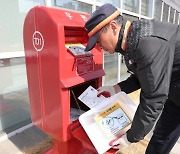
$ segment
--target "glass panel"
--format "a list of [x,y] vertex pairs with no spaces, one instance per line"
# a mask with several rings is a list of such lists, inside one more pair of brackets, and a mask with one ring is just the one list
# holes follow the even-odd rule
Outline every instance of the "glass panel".
[[142,0],[141,7],[141,14],[145,16],[152,17],[152,13],[153,1],[151,0]]
[[123,14],[123,17],[127,20],[132,21],[130,22],[140,19],[138,17],[132,16],[127,14]]
[[173,23],[174,17],[174,13],[175,11],[172,7],[170,10],[170,17],[169,22],[172,23]]
[[27,86],[26,74],[25,63],[24,58],[14,58],[12,59],[1,59],[0,62],[0,90],[0,131],[6,129],[11,126],[25,121],[30,118],[29,103],[28,91]]
[[127,73],[128,70],[125,64],[124,58],[121,54],[121,62],[120,75],[120,81],[126,80],[130,75],[131,74]]
[[23,37],[22,32],[24,20],[25,16],[29,9],[36,5],[44,4],[44,0],[36,0],[36,2],[33,1],[35,0],[3,0],[5,1],[1,1],[0,10],[0,41],[0,52],[15,51],[19,50],[23,50]]
[[104,52],[104,69],[106,74],[104,82],[104,85],[113,85],[117,83],[118,69],[118,55],[117,53],[111,54],[107,53],[109,52]]
[[100,2],[104,4],[106,3],[110,3],[111,4],[118,8],[120,8],[120,0],[95,0],[96,2]]
[[179,16],[179,12],[176,11],[176,14],[175,23],[178,24]]
[[160,0],[155,0],[155,3],[154,8],[155,6],[154,11],[154,19],[156,19],[158,21],[162,20],[161,19],[161,13],[162,5],[162,1]]
[[168,16],[169,6],[168,5],[164,3],[163,16],[162,22],[163,20],[163,22],[167,22],[168,20]]
[[139,0],[125,0],[124,2],[123,0],[123,4],[122,8],[125,10],[130,11],[135,13],[139,13]]
[[55,6],[61,7],[74,10],[85,12],[91,14],[92,12],[92,5],[76,1],[77,0],[55,0]]

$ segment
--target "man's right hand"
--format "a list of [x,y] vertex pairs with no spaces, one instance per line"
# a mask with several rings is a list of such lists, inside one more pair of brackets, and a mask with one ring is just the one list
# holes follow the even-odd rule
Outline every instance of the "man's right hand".
[[98,98],[101,94],[102,95],[105,97],[110,97],[115,94],[121,91],[121,89],[119,85],[117,84],[113,86],[103,86],[97,89],[98,91],[98,95],[97,93]]
[[115,94],[115,90],[113,86],[105,86],[98,88],[98,92],[97,96],[100,97],[98,96],[103,95],[105,97],[110,97]]

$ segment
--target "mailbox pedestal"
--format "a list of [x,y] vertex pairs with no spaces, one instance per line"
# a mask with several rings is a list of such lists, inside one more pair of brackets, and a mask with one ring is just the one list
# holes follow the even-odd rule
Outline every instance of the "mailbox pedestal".
[[[105,74],[102,68],[103,54],[97,46],[90,52],[84,52],[84,47],[87,43],[88,39],[88,35],[84,28],[85,22],[89,16],[88,14],[71,11],[67,10],[37,6],[30,10],[26,17],[24,24],[24,45],[28,82],[28,86],[30,99],[31,115],[32,121],[36,126],[46,133],[53,137],[54,141],[53,147],[45,153],[60,154],[70,154],[75,153],[79,154],[90,153],[97,153],[94,147],[81,126],[78,120],[72,120],[71,115],[72,108],[79,110],[87,111],[89,109],[76,98],[90,85],[97,89],[102,83],[102,76]],[[113,153],[115,151],[109,151],[109,153]]]

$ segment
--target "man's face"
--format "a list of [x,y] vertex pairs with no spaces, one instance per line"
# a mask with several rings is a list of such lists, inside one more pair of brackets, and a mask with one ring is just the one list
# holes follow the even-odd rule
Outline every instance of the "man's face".
[[110,53],[111,54],[115,52],[115,50],[118,39],[120,27],[115,21],[111,21],[107,27],[107,29],[101,31],[100,34],[99,38],[97,42],[97,45],[102,49]]

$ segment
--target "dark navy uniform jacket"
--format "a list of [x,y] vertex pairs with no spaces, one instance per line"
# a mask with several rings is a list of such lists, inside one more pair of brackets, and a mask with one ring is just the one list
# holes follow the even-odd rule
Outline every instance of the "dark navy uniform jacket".
[[[131,128],[127,133],[127,137],[130,142],[136,142],[144,138],[144,137],[152,128],[156,120],[162,111],[165,103],[168,98],[180,108],[180,27],[174,24],[158,22],[154,20],[148,20],[146,24],[146,28],[144,28],[144,32],[142,32],[143,26],[142,22],[144,21],[139,20],[132,23],[132,27],[129,33],[127,40],[129,46],[133,44],[133,48],[127,48],[127,51],[124,51],[124,55],[127,67],[129,71],[134,72],[128,79],[124,81],[119,83],[122,91],[129,93],[141,88],[140,97],[140,102],[136,112],[134,118]],[[136,40],[132,42],[132,38],[136,38]],[[149,28],[148,32],[145,31]],[[120,49],[120,46],[116,47]],[[139,27],[136,25],[140,25]],[[135,35],[132,33],[136,33]]]

